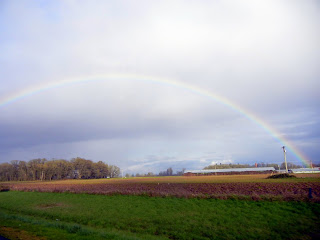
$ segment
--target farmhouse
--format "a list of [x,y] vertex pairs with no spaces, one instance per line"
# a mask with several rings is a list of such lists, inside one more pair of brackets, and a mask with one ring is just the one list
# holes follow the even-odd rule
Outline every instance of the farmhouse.
[[210,175],[237,175],[256,174],[270,174],[274,172],[276,168],[272,167],[257,167],[255,168],[239,168],[219,169],[199,170],[186,170],[184,174],[184,176],[191,176]]

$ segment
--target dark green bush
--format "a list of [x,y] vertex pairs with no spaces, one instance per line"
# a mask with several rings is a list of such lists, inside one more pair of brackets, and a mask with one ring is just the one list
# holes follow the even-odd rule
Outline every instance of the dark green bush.
[[266,178],[270,179],[274,179],[285,178],[296,178],[296,176],[291,174],[285,173],[280,173],[282,174],[278,174],[272,175]]

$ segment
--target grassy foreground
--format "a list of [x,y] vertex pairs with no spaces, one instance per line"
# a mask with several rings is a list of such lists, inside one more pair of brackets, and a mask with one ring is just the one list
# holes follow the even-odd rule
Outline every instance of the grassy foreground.
[[320,232],[320,204],[304,202],[258,201],[203,199],[167,198],[136,196],[110,196],[81,194],[57,193],[20,192],[0,192],[0,236],[2,227],[8,227],[19,228],[48,239],[311,239],[312,234]]

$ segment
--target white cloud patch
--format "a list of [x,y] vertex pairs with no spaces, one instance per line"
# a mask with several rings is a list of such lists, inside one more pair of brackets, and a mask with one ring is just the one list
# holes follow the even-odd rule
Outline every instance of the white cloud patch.
[[231,164],[235,162],[230,159],[221,159],[223,160],[216,161],[212,161],[210,165],[227,164]]

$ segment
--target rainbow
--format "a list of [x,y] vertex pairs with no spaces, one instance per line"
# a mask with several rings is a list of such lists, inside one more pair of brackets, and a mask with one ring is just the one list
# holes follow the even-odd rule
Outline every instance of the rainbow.
[[88,83],[96,81],[116,80],[127,79],[127,80],[151,82],[159,84],[163,84],[178,88],[181,88],[193,93],[209,98],[239,113],[247,118],[263,129],[276,140],[283,145],[293,153],[297,159],[299,159],[304,165],[309,166],[311,161],[296,147],[289,140],[284,138],[279,132],[267,123],[251,112],[223,97],[211,92],[193,85],[170,79],[151,76],[128,74],[108,74],[104,75],[97,75],[61,80],[44,84],[42,85],[32,86],[0,99],[0,109],[15,102],[39,93],[53,89],[76,84],[83,83]]

